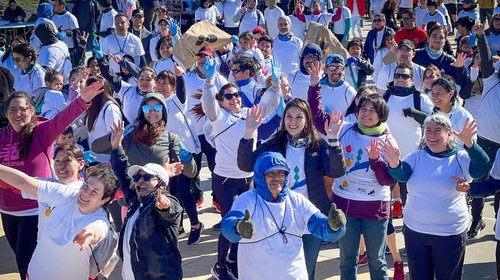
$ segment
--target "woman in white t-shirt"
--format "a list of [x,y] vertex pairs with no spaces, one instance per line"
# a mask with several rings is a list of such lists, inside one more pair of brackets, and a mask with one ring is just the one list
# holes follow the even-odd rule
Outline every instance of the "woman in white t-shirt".
[[15,89],[18,91],[24,91],[31,97],[34,91],[39,88],[45,86],[45,71],[37,62],[37,55],[32,47],[28,44],[22,44],[14,47],[13,52],[13,59],[20,71],[11,74],[20,76],[14,77],[16,82],[19,81],[19,83],[14,85]]
[[[489,160],[486,154],[473,140],[477,130],[476,122],[466,122],[461,132],[454,131],[448,117],[442,114],[434,114],[426,119],[424,123],[425,137],[425,147],[409,154],[404,160],[400,161],[400,151],[390,143],[384,141],[379,143],[381,151],[389,163],[389,174],[397,181],[407,183],[408,195],[403,217],[405,236],[404,234],[411,279],[427,279],[436,277],[438,279],[462,279],[462,275],[469,218],[469,214],[465,198],[465,194],[456,190],[454,178],[461,178],[468,182],[481,177],[489,170]],[[453,134],[464,143],[464,148],[460,149],[456,146]]]
[[[88,143],[90,147],[96,138],[97,139],[103,136],[111,133],[111,125],[122,120],[122,115],[118,104],[112,95],[112,91],[108,83],[101,78],[92,77],[87,80],[87,84],[91,84],[95,81],[102,81],[104,84],[104,91],[94,99],[85,116],[84,122],[88,130]],[[110,156],[109,154],[95,154],[97,162],[109,164]]]
[[394,38],[395,38],[395,33],[392,29],[388,28],[384,31],[382,42],[380,46],[375,53],[374,57],[374,61],[373,65],[375,70],[373,75],[375,80],[376,82],[378,78],[378,74],[385,65],[383,61],[383,58],[388,54],[390,50],[393,46],[397,45]]
[[222,17],[217,7],[213,6],[211,0],[202,0],[198,9],[196,9],[195,14],[195,22],[201,21],[204,20],[208,20],[214,24],[215,26],[218,22],[218,21],[222,19]]

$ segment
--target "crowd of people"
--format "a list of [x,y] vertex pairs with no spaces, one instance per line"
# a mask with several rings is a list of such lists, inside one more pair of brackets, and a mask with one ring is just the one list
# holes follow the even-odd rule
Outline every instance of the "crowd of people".
[[[393,219],[403,217],[403,234],[410,279],[462,280],[467,239],[477,238],[485,226],[482,216],[485,195],[495,195],[495,213],[500,205],[500,164],[496,160],[500,145],[500,1],[378,0],[316,0],[214,1],[187,2],[197,23],[228,32],[228,44],[214,49],[216,39],[209,36],[193,43],[197,60],[190,66],[174,52],[174,45],[187,39],[181,31],[186,23],[177,20],[163,1],[75,0],[70,11],[65,0],[40,1],[32,36],[11,38],[0,59],[0,214],[7,241],[14,252],[21,279],[98,279],[99,275],[109,276],[120,259],[122,279],[182,279],[182,253],[177,244],[183,237],[191,247],[199,243],[205,227],[197,209],[205,202],[200,179],[203,155],[211,175],[213,206],[222,218],[212,229],[220,231],[217,243],[217,260],[210,272],[215,279],[313,279],[321,245],[330,242],[339,242],[341,279],[356,279],[357,267],[368,264],[371,279],[389,279],[388,267],[394,265],[394,280],[405,280],[404,263],[397,244]],[[312,23],[326,30],[345,53],[326,53],[326,46],[309,38]],[[12,22],[23,21],[27,14],[11,0],[3,18]],[[496,224],[497,275],[500,279],[500,225]],[[386,252],[390,252],[395,263],[387,265]],[[363,34],[363,25],[372,24],[369,33]],[[184,228],[184,212],[190,225]]]

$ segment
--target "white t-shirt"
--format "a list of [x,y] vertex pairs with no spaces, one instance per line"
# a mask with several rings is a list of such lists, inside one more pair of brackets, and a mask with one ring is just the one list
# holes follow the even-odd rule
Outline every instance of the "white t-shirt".
[[424,150],[419,150],[409,154],[404,160],[412,168],[413,172],[407,183],[408,195],[406,205],[403,211],[404,215],[404,224],[414,231],[421,233],[442,236],[456,235],[464,232],[468,229],[469,216],[465,198],[465,193],[457,191],[455,187],[455,181],[450,177],[454,176],[465,179],[466,181],[471,182],[472,178],[469,173],[470,159],[465,151],[461,150],[455,155],[448,157],[440,158],[432,156]]
[[343,84],[337,87],[333,87],[324,84],[320,84],[321,86],[320,93],[321,91],[321,100],[323,104],[325,112],[330,113],[336,111],[340,111],[342,115],[345,115],[346,109],[350,106],[356,95],[356,90],[351,86],[345,82]]
[[[416,150],[420,143],[423,133],[421,125],[412,118],[410,117],[404,117],[402,114],[402,110],[406,108],[415,108],[413,99],[413,95],[405,96],[404,97],[391,95],[387,103],[389,110],[389,115],[387,123],[393,136],[397,142],[399,146],[401,154],[401,158]],[[434,106],[428,96],[421,94],[420,97],[420,105],[423,112],[430,115]]]
[[[450,120],[452,125],[452,129],[456,131],[462,131],[466,121],[469,120],[469,124],[472,120],[474,120],[473,116],[463,107],[459,105],[455,105],[450,112],[445,114]],[[459,147],[463,147],[464,143],[457,137],[455,137],[455,141],[456,141]],[[474,142],[477,138],[477,135],[474,135],[473,138]]]
[[[302,195],[290,190],[284,202],[272,203],[264,201],[253,189],[242,194],[233,204],[231,211],[238,211],[243,213],[247,210],[251,211],[251,218],[255,223],[255,235],[250,239],[241,239],[239,243],[238,258],[239,280],[267,279],[271,275],[276,279],[282,280],[297,279],[304,280],[308,279],[301,236],[308,233],[307,224],[312,215],[320,211]],[[277,232],[282,224],[286,229],[286,237],[288,242],[284,243],[282,235]],[[275,218],[276,222],[272,220],[271,215]]]
[[199,7],[195,12],[195,22],[201,21],[204,20],[208,20],[214,24],[214,25],[217,24],[217,17],[221,15],[217,7],[213,6],[209,8],[205,8]]
[[413,1],[411,0],[399,0],[398,7],[401,8],[407,8],[412,9],[413,7]]
[[70,69],[72,69],[69,50],[67,45],[61,41],[57,41],[56,43],[46,46],[42,46],[38,55],[38,64],[43,67],[47,66],[52,68],[63,75],[65,82],[69,80]]
[[303,195],[307,198],[309,198],[308,195],[306,178],[305,169],[305,147],[300,148],[296,148],[291,146],[292,145],[287,145],[286,154],[286,158],[290,169],[289,178],[289,187],[294,191]]
[[[111,133],[111,128],[112,124],[116,123],[122,120],[122,115],[120,109],[114,102],[110,101],[106,101],[99,112],[94,124],[93,130],[88,132],[88,142],[91,146],[95,139],[97,139]],[[110,163],[110,154],[95,154],[97,161],[101,163]]]
[[418,6],[414,9],[415,13],[416,21],[415,20],[416,26],[423,28],[421,27],[426,23],[424,20],[425,16],[428,12],[428,10],[427,8],[423,8],[419,6]]
[[285,15],[282,9],[277,6],[273,9],[266,8],[264,12],[264,16],[267,23],[268,35],[272,38],[274,38],[279,35],[278,24],[278,20],[280,17]]
[[101,19],[99,30],[100,32],[104,32],[108,30],[110,28],[114,29],[115,27],[115,23],[114,18],[117,14],[118,13],[116,10],[112,9],[111,10],[107,12],[102,14]]
[[335,14],[324,13],[320,13],[322,14],[316,15],[312,14],[308,16],[307,17],[307,24],[309,27],[309,23],[312,22],[318,23],[323,25],[328,28],[328,26],[332,19],[334,15]]
[[293,98],[300,98],[307,101],[308,94],[308,90],[310,85],[310,76],[302,73],[300,70],[298,70],[294,72],[289,73],[287,78],[289,82],[292,91],[291,93]]
[[385,65],[383,61],[383,59],[389,52],[389,50],[385,47],[377,49],[375,52],[373,64],[374,68],[373,78],[374,76],[374,81],[377,81],[379,77],[377,76]]
[[500,80],[498,72],[495,72],[489,77],[483,80],[484,85],[481,97],[482,99],[476,121],[478,125],[478,135],[496,143],[500,143],[500,112],[499,108],[500,100]]
[[[141,40],[135,35],[129,32],[126,36],[120,36],[115,33],[109,35],[101,42],[102,46],[102,51],[104,55],[110,55],[110,54],[123,56],[127,54],[133,57],[136,64],[139,65],[140,61],[140,57],[145,54],[142,44]],[[120,67],[115,61],[111,59],[109,63],[112,70],[116,73],[120,73]]]
[[91,250],[88,248],[82,252],[79,245],[73,243],[74,237],[82,231],[86,226],[93,225],[98,226],[104,238],[107,234],[110,226],[108,219],[104,210],[100,209],[93,213],[83,215],[77,205],[78,193],[73,191],[65,185],[39,180],[38,185],[37,197],[39,202],[47,203],[53,207],[50,216],[46,222],[28,267],[29,278],[33,280],[62,279],[88,280],[90,273]]
[[381,13],[382,8],[385,2],[385,0],[371,0],[370,3],[370,11],[373,16],[377,15],[377,14]]
[[[75,16],[69,12],[67,10],[63,15],[55,14],[52,18],[52,20],[56,26],[58,31],[64,31],[78,29],[79,27],[78,22]],[[74,48],[74,43],[73,39],[75,39],[71,36],[67,36],[63,41],[67,46],[69,49]]]
[[[377,89],[383,90],[387,90],[387,85],[394,80],[394,73],[397,63],[395,62],[390,64],[383,67],[378,74],[378,79],[377,77],[376,83]],[[425,68],[415,63],[412,63],[414,80],[414,84],[417,89],[421,89],[423,80],[423,75]]]
[[[267,22],[264,16],[260,11],[255,9],[256,10],[250,11],[248,8],[247,10],[244,14],[240,20],[239,27],[239,34],[241,34],[244,32],[249,31],[251,32],[255,27],[263,25]],[[239,10],[238,13],[241,13],[241,10]]]
[[347,199],[362,201],[390,201],[391,195],[390,186],[383,186],[378,183],[375,173],[370,166],[370,161],[366,152],[365,148],[370,146],[371,140],[375,139],[378,141],[388,139],[393,145],[398,146],[392,135],[387,134],[376,137],[369,136],[358,133],[352,128],[358,124],[345,124],[342,129],[340,142],[342,146],[345,158],[346,170],[346,174],[340,178],[335,180],[332,189],[335,194]]
[[300,65],[300,55],[302,50],[303,42],[298,37],[293,36],[289,41],[285,42],[280,40],[276,37],[274,38],[274,42],[272,54],[274,58],[280,62],[281,66],[282,73],[290,73],[294,71],[299,69]]
[[[334,24],[333,29],[333,33],[336,34],[344,34],[345,32],[345,22],[346,20],[351,18],[351,12],[346,6],[342,7],[342,12],[340,20],[336,21]],[[335,14],[338,8],[336,8],[333,14]]]
[[306,28],[306,22],[303,22],[299,20],[296,16],[290,15],[291,25],[291,31],[293,34],[295,36],[301,40],[303,42],[305,38]]
[[178,135],[181,139],[187,149],[193,153],[197,153],[201,152],[201,145],[198,138],[196,129],[187,116],[187,102],[184,104],[181,103],[176,94],[166,99],[168,116],[168,120],[166,130],[174,133]]
[[130,250],[131,250],[130,245],[132,232],[135,223],[139,215],[139,208],[134,213],[128,220],[126,224],[124,233],[123,242],[123,255],[122,278],[124,280],[135,280],[135,277],[132,268]]
[[226,0],[223,5],[222,13],[223,13],[224,22],[224,26],[228,28],[233,28],[238,27],[238,22],[235,23],[233,19],[236,14],[237,14],[239,9],[241,5],[241,1],[239,0]]
[[424,15],[423,24],[427,24],[429,22],[433,21],[437,21],[442,26],[447,26],[447,22],[445,16],[439,11],[435,11],[437,12],[433,15],[429,15],[431,14],[428,12]]
[[170,58],[157,60],[156,62],[155,62],[153,67],[156,72],[156,73],[160,73],[162,71],[167,70],[174,71],[174,61],[171,56]]

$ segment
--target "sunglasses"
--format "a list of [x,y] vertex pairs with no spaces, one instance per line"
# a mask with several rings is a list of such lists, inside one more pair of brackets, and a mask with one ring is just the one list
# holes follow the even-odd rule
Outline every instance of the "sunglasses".
[[381,22],[384,20],[380,19],[374,19],[373,22]]
[[401,79],[399,78],[406,80],[410,79],[413,76],[408,74],[403,74],[395,73],[394,75],[394,79]]
[[330,66],[327,68],[331,71],[342,71],[346,68],[343,66]]
[[495,21],[500,21],[500,17],[496,17],[492,19]]
[[224,98],[227,100],[231,100],[234,98],[232,97],[237,98],[238,98],[240,97],[240,93],[238,92],[236,92],[232,94],[224,94],[223,97]]
[[147,182],[151,180],[156,177],[155,175],[147,174],[142,174],[144,175],[139,174],[133,175],[132,178],[134,182],[138,182],[142,177],[144,181]]
[[236,74],[243,71],[239,69],[232,69],[230,70],[234,73],[232,74]]
[[142,107],[141,107],[144,114],[146,114],[153,110],[156,112],[162,112],[163,108],[163,105],[161,104],[157,104],[153,106],[149,105],[145,104],[147,105],[142,105]]

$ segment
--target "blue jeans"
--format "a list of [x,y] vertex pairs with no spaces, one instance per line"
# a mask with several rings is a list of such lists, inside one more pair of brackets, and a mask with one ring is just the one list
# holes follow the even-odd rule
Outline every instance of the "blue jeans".
[[322,240],[318,238],[311,234],[306,234],[302,236],[304,254],[309,280],[315,280],[315,268],[321,245]]
[[359,247],[360,235],[363,234],[364,236],[370,274],[371,279],[384,280],[388,280],[387,267],[385,256],[386,239],[388,220],[370,220],[348,217],[347,216],[346,233],[339,241],[340,247],[340,257],[341,261],[340,265],[341,277],[342,280],[355,280],[357,276],[357,266],[359,254]]
[[404,225],[404,236],[411,279],[426,280],[462,280],[463,265],[464,261],[467,236],[465,231],[461,234],[448,236],[440,236],[415,232]]

